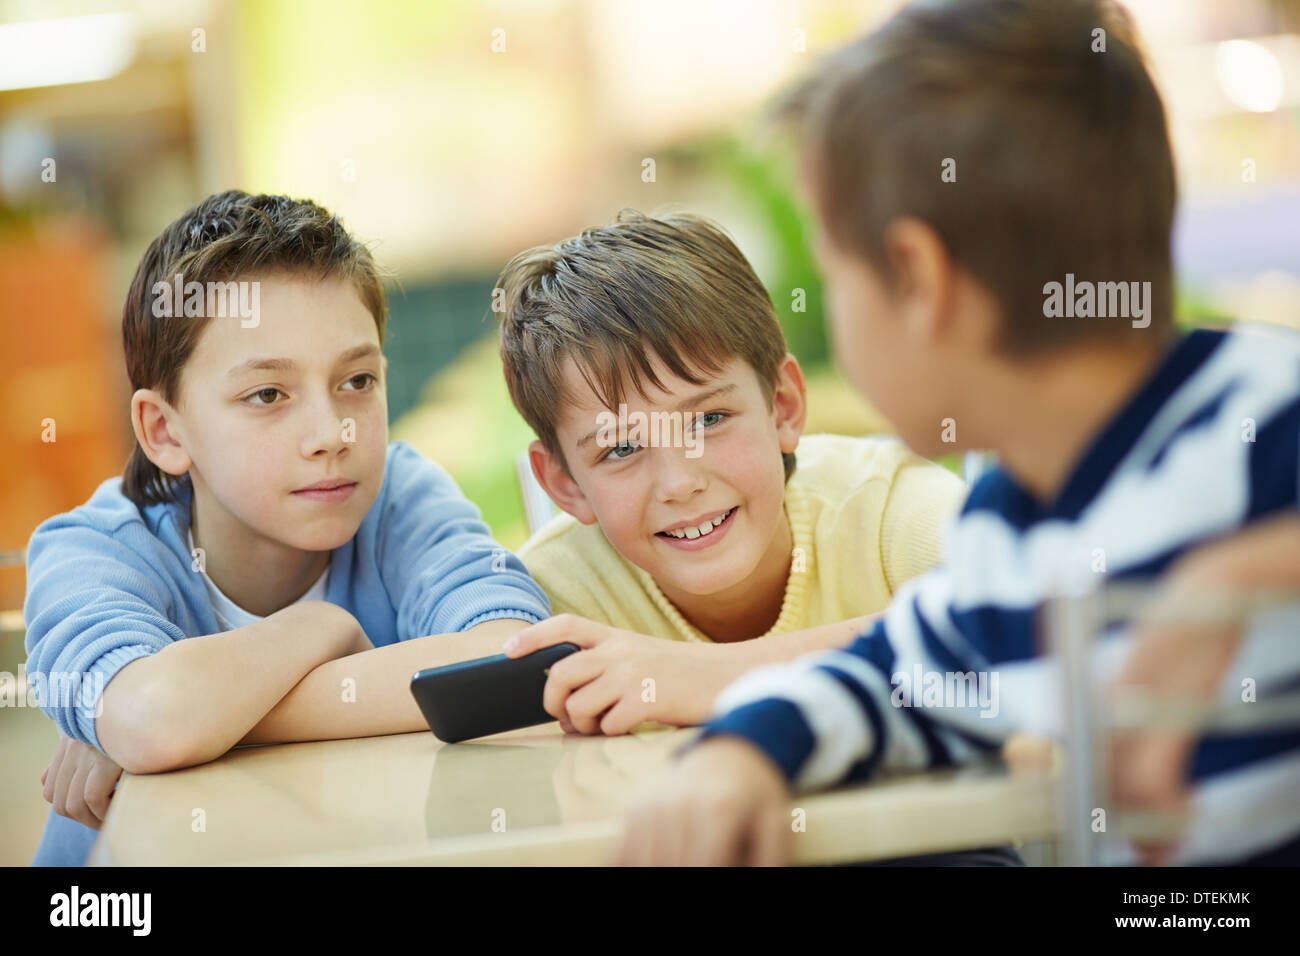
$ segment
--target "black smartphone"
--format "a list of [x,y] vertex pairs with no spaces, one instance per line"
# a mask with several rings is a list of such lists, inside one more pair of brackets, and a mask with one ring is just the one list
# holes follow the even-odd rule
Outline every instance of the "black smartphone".
[[452,743],[552,721],[553,717],[542,708],[543,692],[550,667],[579,648],[571,643],[560,643],[518,658],[510,658],[503,654],[422,670],[413,676],[409,687],[433,734],[444,742]]

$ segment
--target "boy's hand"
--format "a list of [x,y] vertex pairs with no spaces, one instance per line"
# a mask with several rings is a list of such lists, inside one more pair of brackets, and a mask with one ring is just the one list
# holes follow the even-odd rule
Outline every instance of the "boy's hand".
[[544,709],[559,720],[565,732],[623,734],[647,720],[679,726],[697,724],[708,718],[715,696],[743,671],[743,661],[725,647],[682,643],[613,628],[572,614],[561,614],[519,632],[504,644],[507,656],[515,658],[555,644],[569,642],[581,648],[551,667],[543,698]]
[[49,766],[42,776],[44,798],[53,805],[55,812],[97,830],[106,817],[115,786],[123,769],[98,750],[79,741],[60,735],[59,746]]
[[[1211,703],[1238,649],[1243,630],[1239,623],[1170,620],[1139,624],[1134,647],[1116,681],[1116,689],[1141,689],[1144,694],[1179,701]],[[1180,814],[1188,812],[1188,767],[1200,730],[1155,727],[1133,731],[1116,731],[1110,743],[1111,790],[1117,804],[1134,809]],[[1157,599],[1159,606],[1177,609],[1181,602],[1194,605],[1207,595],[1240,593],[1252,586],[1241,573],[1251,549],[1241,550],[1238,542],[1249,541],[1244,535],[1194,552],[1168,572]],[[1135,843],[1140,859],[1146,865],[1161,865],[1169,859],[1177,843]]]
[[614,862],[619,865],[787,865],[792,854],[791,793],[783,776],[767,756],[747,742],[736,738],[716,737],[697,746],[655,778],[630,807]]
[[[1157,624],[1142,628],[1136,645],[1117,683],[1117,687],[1139,687],[1146,693],[1181,700],[1212,700],[1219,683],[1239,644],[1240,628],[1231,625]],[[1116,731],[1110,744],[1111,788],[1116,803],[1127,808],[1181,814],[1188,812],[1188,766],[1200,732],[1195,729],[1154,727],[1133,731]],[[1177,846],[1172,843],[1135,843],[1143,865],[1163,865]]]

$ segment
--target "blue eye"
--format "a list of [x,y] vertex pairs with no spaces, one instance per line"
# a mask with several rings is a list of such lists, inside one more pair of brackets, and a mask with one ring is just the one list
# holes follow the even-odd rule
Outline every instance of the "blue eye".
[[[714,411],[714,412],[703,413],[697,416],[697,421],[704,427],[711,427],[719,423],[727,417],[726,413]],[[715,421],[704,421],[712,416],[716,416]]]
[[[624,444],[610,449],[602,458],[616,460],[624,460],[637,450],[637,446]],[[615,454],[626,449],[626,454]]]

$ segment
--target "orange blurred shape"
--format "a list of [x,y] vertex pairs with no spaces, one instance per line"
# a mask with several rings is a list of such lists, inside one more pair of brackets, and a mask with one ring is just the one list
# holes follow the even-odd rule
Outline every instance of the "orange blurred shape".
[[[44,519],[82,504],[102,481],[120,472],[129,450],[126,416],[115,380],[122,358],[115,331],[105,319],[115,310],[108,305],[107,245],[98,228],[78,220],[64,220],[35,227],[16,227],[0,230],[0,330],[5,374],[0,377],[0,437],[5,455],[0,468],[0,553],[24,549],[33,530]],[[24,580],[22,567],[0,567],[0,611],[22,606]]]

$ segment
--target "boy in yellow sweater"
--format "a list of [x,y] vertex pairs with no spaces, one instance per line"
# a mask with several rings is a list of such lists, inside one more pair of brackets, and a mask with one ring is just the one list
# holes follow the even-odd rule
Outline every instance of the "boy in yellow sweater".
[[543,705],[571,732],[621,734],[648,720],[682,726],[704,721],[719,690],[746,670],[852,640],[903,582],[937,563],[941,528],[964,496],[963,482],[890,439],[815,435],[801,439],[807,408],[802,372],[787,348],[772,303],[747,260],[718,226],[686,213],[653,219],[626,209],[615,222],[555,245],[525,251],[508,263],[499,282],[502,300],[501,353],[512,400],[539,437],[529,448],[534,475],[563,511],[518,552],[559,616],[519,633],[505,648],[514,657],[566,640],[582,649],[551,668]]

